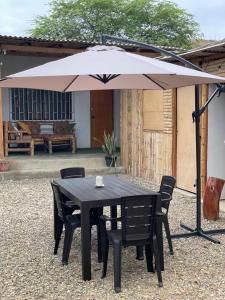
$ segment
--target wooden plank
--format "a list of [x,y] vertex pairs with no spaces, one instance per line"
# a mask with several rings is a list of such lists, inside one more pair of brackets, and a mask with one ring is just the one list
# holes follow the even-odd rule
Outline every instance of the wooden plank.
[[24,46],[5,44],[1,44],[0,47],[0,49],[4,49],[8,51],[13,51],[19,53],[28,52],[32,53],[47,54],[69,54],[73,54],[82,52],[82,51],[78,49],[74,49],[56,48],[52,47],[52,48],[43,47],[31,46]]
[[173,89],[172,94],[172,176],[176,177],[177,173],[177,89]]
[[3,144],[4,146],[3,131],[3,99],[2,88],[0,88],[0,159],[3,159],[4,157],[4,148]]
[[[201,121],[201,168],[201,186],[202,196],[204,195],[207,179],[207,159],[208,139],[208,110],[206,110],[202,116]],[[201,86],[201,106],[205,104],[208,98],[208,85],[205,84]]]
[[[121,160],[122,164],[130,175],[137,177],[142,177],[147,179],[152,182],[159,184],[162,176],[166,174],[171,175],[172,173],[172,89],[161,93],[161,99],[163,102],[161,106],[162,120],[162,130],[158,131],[154,130],[146,130],[144,127],[144,116],[146,113],[145,109],[149,109],[151,103],[151,99],[145,98],[146,93],[149,97],[152,91],[136,91],[123,91],[121,94]],[[157,107],[157,103],[155,103],[155,107]]]
[[194,187],[196,176],[196,163],[195,140],[195,125],[192,119],[192,113],[195,109],[195,100],[194,85],[189,87],[183,87],[177,89],[177,177],[177,187],[188,191],[195,192],[195,187]]
[[152,91],[146,90],[148,91],[144,91],[143,106],[143,129],[146,130],[163,130],[164,126],[163,120],[163,91]]

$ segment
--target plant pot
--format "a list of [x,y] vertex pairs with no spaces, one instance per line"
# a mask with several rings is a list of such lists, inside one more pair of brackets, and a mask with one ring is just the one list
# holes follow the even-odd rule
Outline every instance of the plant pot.
[[105,156],[106,166],[109,167],[115,167],[115,163],[117,159],[117,157],[114,157],[114,161],[113,162],[113,158],[109,156]]
[[4,172],[9,170],[9,162],[4,160],[0,160],[0,172]]

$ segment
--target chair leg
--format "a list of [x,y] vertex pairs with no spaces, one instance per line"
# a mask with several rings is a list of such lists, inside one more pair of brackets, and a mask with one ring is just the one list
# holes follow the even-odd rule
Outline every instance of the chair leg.
[[122,292],[121,291],[121,242],[119,241],[114,241],[113,244],[113,248],[114,254],[113,252],[114,268],[114,289],[116,293]]
[[153,253],[152,248],[150,244],[146,244],[148,245],[145,245],[145,252],[147,267],[147,271],[150,272],[154,273],[153,260]]
[[73,234],[74,230],[69,228],[65,228],[65,233],[64,244],[62,260],[62,263],[66,265],[68,264],[68,261],[71,247],[73,236]]
[[161,287],[163,286],[162,277],[161,270],[160,259],[158,249],[158,245],[156,237],[154,237],[153,242],[153,250],[155,258],[155,262],[157,274],[158,280],[158,286]]
[[54,224],[55,230],[55,240],[54,255],[56,255],[58,250],[59,244],[60,241],[63,228],[63,222],[59,219],[58,218],[57,223]]
[[144,260],[143,247],[144,246],[136,246],[136,259],[139,260]]
[[102,260],[104,260],[104,256],[105,250],[106,245],[105,245],[107,240],[107,236],[106,225],[105,221],[101,220],[100,220],[99,224],[100,230],[101,245],[102,251],[101,249],[102,253]]
[[104,278],[106,276],[107,270],[108,257],[109,247],[109,242],[107,238],[106,239],[104,243],[103,256],[103,263],[102,274],[101,278]]
[[98,256],[98,261],[99,263],[102,262],[102,243],[101,245],[102,240],[101,235],[101,231],[100,224],[98,224],[97,227],[97,240]]
[[170,251],[171,256],[172,255],[174,254],[173,249],[171,237],[170,232],[169,224],[167,215],[166,214],[163,218],[163,223],[165,228],[166,236],[167,238]]

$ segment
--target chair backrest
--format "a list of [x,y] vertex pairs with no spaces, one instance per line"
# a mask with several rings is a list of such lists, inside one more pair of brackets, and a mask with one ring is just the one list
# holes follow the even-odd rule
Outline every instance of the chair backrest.
[[59,188],[59,187],[56,183],[52,182],[51,183],[51,184],[53,192],[54,200],[56,204],[58,213],[58,215],[62,220],[64,223],[65,219],[65,215],[66,217],[65,210],[62,204],[63,202],[62,196],[60,191]]
[[129,244],[133,242],[144,241],[151,241],[154,231],[154,227],[156,208],[157,195],[144,195],[142,196],[134,196],[121,198],[121,214],[122,236],[122,241],[124,245]]
[[163,176],[161,182],[160,189],[161,199],[164,200],[171,199],[173,192],[175,186],[176,180],[174,177],[170,176]]
[[81,167],[74,167],[70,168],[65,168],[60,170],[60,174],[62,179],[75,178],[80,178],[85,177],[85,168]]
[[[163,207],[168,210],[170,202],[170,201],[172,198],[173,191],[175,186],[176,180],[174,177],[170,176],[163,176],[161,182],[160,189],[159,193],[161,194],[162,206]],[[169,201],[166,201],[167,200]]]

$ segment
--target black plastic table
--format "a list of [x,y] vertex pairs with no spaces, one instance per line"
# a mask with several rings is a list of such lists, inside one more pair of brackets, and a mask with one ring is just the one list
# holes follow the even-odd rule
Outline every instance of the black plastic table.
[[[82,276],[83,280],[91,280],[91,237],[89,213],[91,208],[109,206],[115,206],[120,204],[121,197],[140,195],[155,195],[157,198],[158,211],[161,211],[161,199],[160,194],[137,185],[118,176],[103,176],[104,186],[103,188],[95,188],[95,177],[91,177],[71,179],[57,179],[55,181],[59,186],[61,192],[73,202],[81,208],[81,243],[82,265]],[[158,241],[161,260],[162,271],[164,269],[163,256],[162,226],[161,222],[157,222],[156,231]]]

